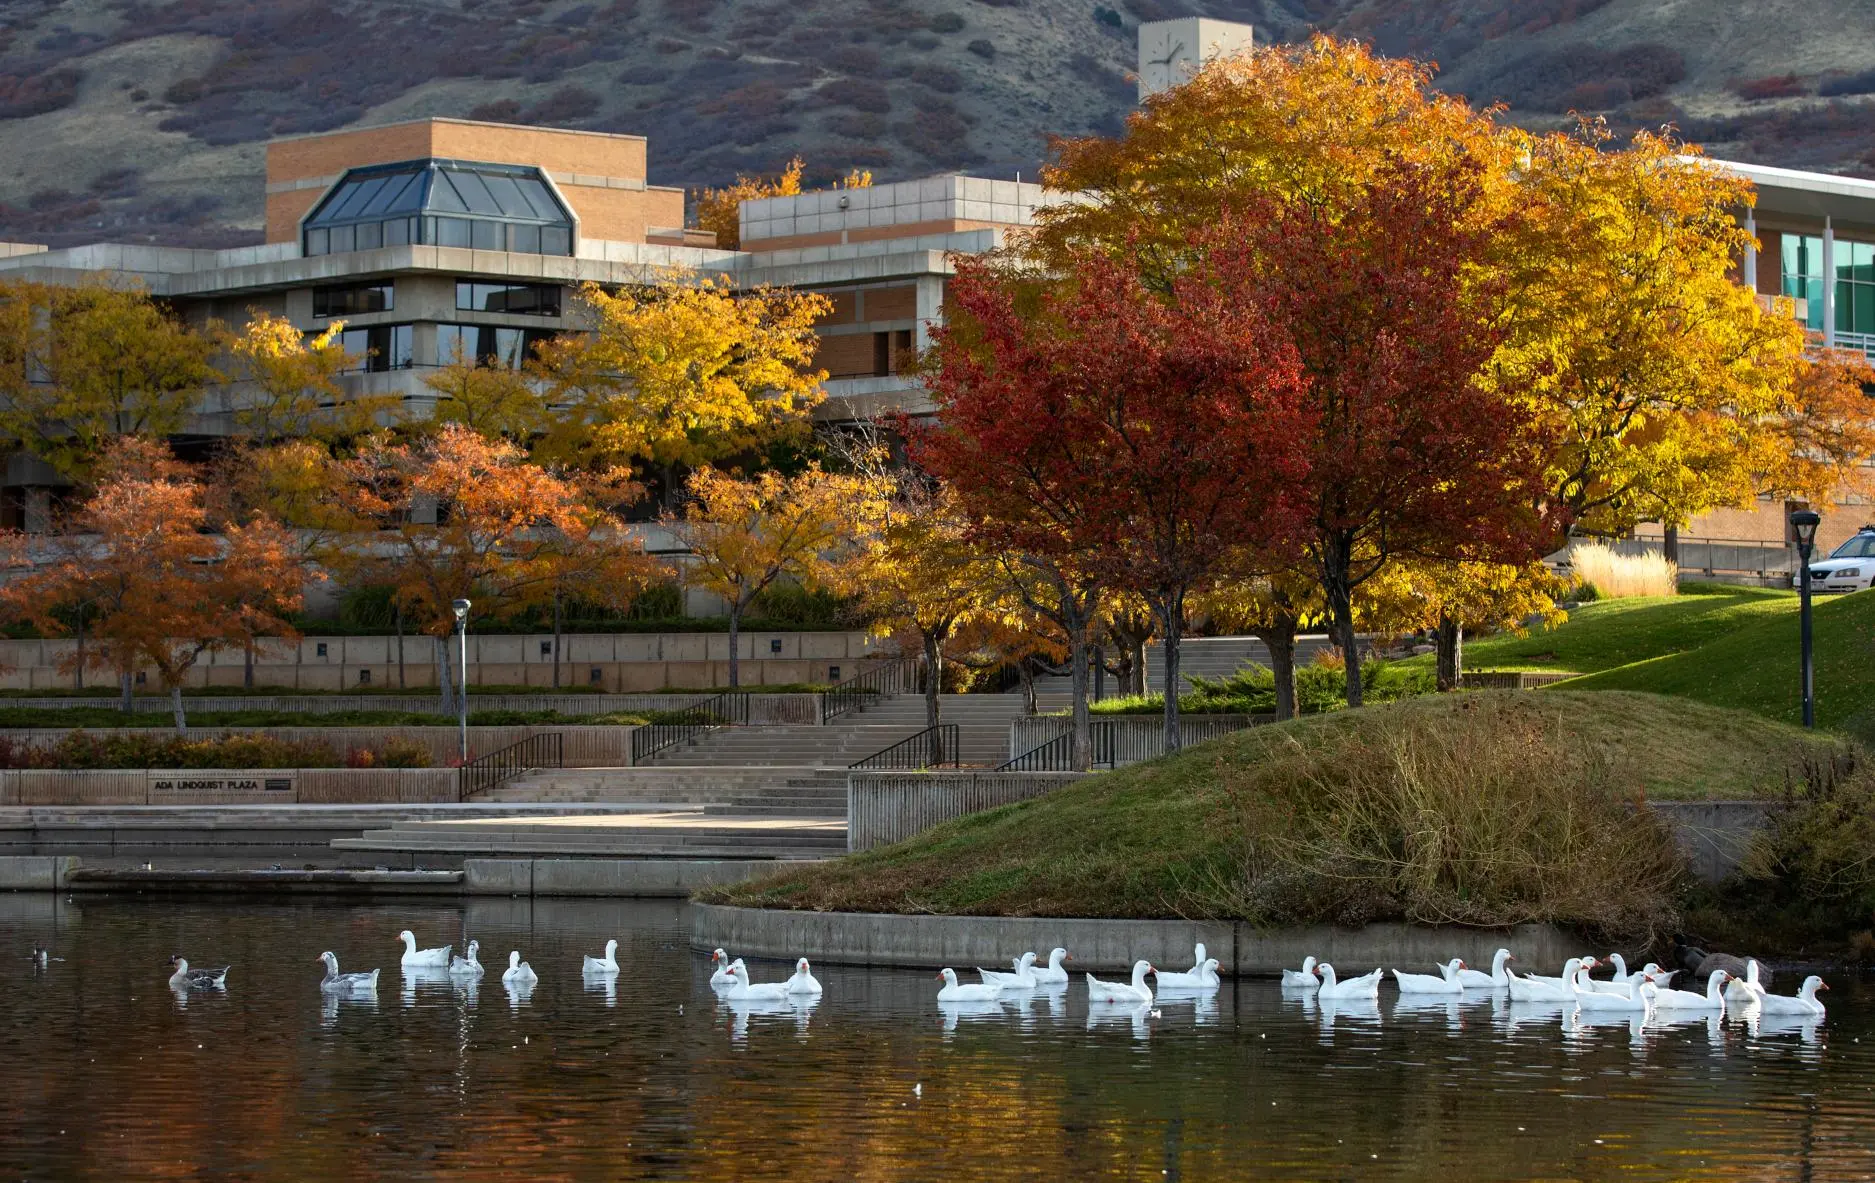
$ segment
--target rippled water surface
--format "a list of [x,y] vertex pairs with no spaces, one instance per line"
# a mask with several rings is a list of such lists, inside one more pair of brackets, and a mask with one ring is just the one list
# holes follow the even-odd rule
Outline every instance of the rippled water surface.
[[[930,973],[819,968],[827,995],[815,1008],[727,1006],[711,997],[708,961],[689,952],[683,907],[629,902],[270,904],[0,896],[0,943],[12,981],[0,1030],[0,1175],[9,1178],[348,1178],[392,1177],[757,1179],[1390,1177],[1851,1179],[1875,1175],[1875,992],[1837,979],[1824,1025],[1707,1023],[1637,1029],[1610,1016],[1589,1026],[1491,1001],[1403,1009],[1389,987],[1377,1007],[1323,1010],[1260,982],[1225,987],[1213,1004],[1163,1002],[1159,1017],[1088,1008],[1084,986],[1017,1004],[946,1013]],[[401,977],[396,932],[411,926],[427,945],[480,937],[491,975],[473,992]],[[376,1000],[322,1003],[316,955],[329,948],[347,969],[384,968]],[[227,991],[177,998],[165,986],[167,955],[178,950],[198,965],[234,964]],[[613,992],[583,984],[578,964],[615,935],[626,970]],[[512,997],[498,981],[509,948],[519,948],[542,977],[529,997]],[[25,953],[36,943],[64,958],[36,975]],[[755,963],[757,981],[785,977],[786,965]]]

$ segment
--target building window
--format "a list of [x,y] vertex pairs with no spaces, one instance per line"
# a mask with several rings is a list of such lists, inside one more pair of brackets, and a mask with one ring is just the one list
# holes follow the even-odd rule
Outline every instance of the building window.
[[561,313],[561,289],[558,285],[493,283],[458,280],[456,287],[456,308],[460,310],[558,317]]
[[[1834,329],[1839,332],[1875,335],[1875,244],[1836,239],[1832,245],[1835,288]],[[1805,326],[1820,331],[1824,326],[1824,274],[1821,236],[1781,235],[1782,294],[1807,301]]]
[[318,317],[344,317],[389,311],[394,309],[394,290],[391,282],[372,284],[316,288],[313,292],[313,316]]
[[483,366],[517,369],[533,355],[537,346],[555,335],[551,330],[474,325],[446,324],[438,326],[438,365],[450,365],[459,358],[470,359]]
[[571,215],[552,193],[537,168],[441,159],[423,159],[354,169],[319,203],[303,223],[303,249],[308,256],[413,244],[428,244],[510,252],[571,255]]
[[412,325],[400,324],[343,330],[338,338],[342,348],[354,358],[345,372],[379,372],[409,368],[413,365],[412,340]]

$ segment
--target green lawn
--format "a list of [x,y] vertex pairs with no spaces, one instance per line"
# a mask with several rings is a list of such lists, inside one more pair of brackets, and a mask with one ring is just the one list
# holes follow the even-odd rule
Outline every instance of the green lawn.
[[[1625,690],[1670,695],[1722,707],[1738,708],[1791,724],[1800,721],[1799,625],[1794,599],[1787,599],[1784,610],[1735,616],[1729,626],[1697,648],[1650,657],[1561,684],[1571,690]],[[1865,593],[1817,599],[1814,610],[1816,711],[1818,726],[1842,729],[1875,742],[1875,594]]]
[[[711,889],[699,897],[714,902],[799,909],[1067,916],[1260,916],[1272,905],[1295,909],[1293,920],[1317,906],[1311,887],[1295,899],[1247,898],[1240,885],[1258,874],[1266,841],[1289,838],[1299,813],[1317,810],[1314,826],[1340,826],[1341,807],[1316,808],[1336,793],[1411,796],[1402,830],[1369,826],[1386,850],[1463,847],[1465,835],[1504,845],[1468,872],[1476,883],[1556,858],[1557,833],[1583,834],[1589,801],[1746,798],[1781,786],[1790,772],[1844,742],[1748,714],[1666,697],[1639,694],[1499,691],[1434,696],[1252,729],[1169,757],[1095,776],[1037,799],[947,822],[903,843],[749,883]],[[1573,860],[1613,859],[1635,815],[1620,812],[1609,829],[1569,856]],[[1249,807],[1272,783],[1290,804],[1269,810]],[[1547,872],[1510,891],[1547,892]],[[1294,880],[1306,887],[1327,882],[1312,874]],[[1624,872],[1616,865],[1596,872],[1616,880]]]
[[[1523,637],[1505,634],[1467,642],[1464,657],[1467,670],[1534,671],[1593,673],[1696,648],[1762,622],[1796,618],[1797,596],[1785,589],[1728,588],[1708,593],[1600,601],[1573,610],[1565,623],[1553,629],[1534,631]],[[1431,656],[1421,656],[1411,662],[1430,665]]]

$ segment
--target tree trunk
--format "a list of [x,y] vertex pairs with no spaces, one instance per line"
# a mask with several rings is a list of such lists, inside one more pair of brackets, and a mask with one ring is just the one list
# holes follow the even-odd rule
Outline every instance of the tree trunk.
[[1680,557],[1679,538],[1679,528],[1675,525],[1664,526],[1663,535],[1663,558],[1677,565]]
[[1135,636],[1129,643],[1130,684],[1127,692],[1130,696],[1143,698],[1147,692],[1146,638]]
[[1164,693],[1164,750],[1167,754],[1182,750],[1182,733],[1179,714],[1180,682],[1180,642],[1182,630],[1184,588],[1166,594],[1163,599],[1154,604],[1154,611],[1159,621],[1161,633]]
[[1346,696],[1350,708],[1363,706],[1360,658],[1352,613],[1350,570],[1352,561],[1351,544],[1336,542],[1323,546],[1323,588],[1330,613],[1332,634],[1344,657]]
[[120,672],[121,710],[127,714],[132,711],[133,675],[131,671],[127,669]]
[[555,689],[561,688],[561,661],[562,601],[560,588],[556,585],[553,604],[553,671],[552,684]]
[[1442,612],[1435,630],[1436,682],[1437,689],[1442,692],[1456,691],[1460,688],[1462,677],[1462,644],[1463,632],[1461,622]]
[[729,633],[728,684],[730,688],[739,688],[739,635],[743,605],[739,597],[729,605]]
[[173,720],[178,737],[187,739],[188,731],[181,686],[178,682],[170,687],[170,692]]
[[1297,628],[1294,618],[1279,620],[1274,628],[1254,632],[1270,651],[1272,675],[1274,679],[1276,720],[1280,722],[1296,717],[1295,639]]
[[1025,657],[1018,660],[1017,671],[1024,701],[1024,712],[1026,716],[1033,717],[1038,713],[1038,707],[1034,671],[1029,659]]
[[942,764],[947,758],[943,748],[942,732],[936,729],[940,726],[942,655],[942,639],[935,631],[924,630],[922,642],[926,671],[924,690],[927,727],[932,738],[930,748],[932,765]]
[[1083,619],[1069,631],[1072,696],[1072,766],[1075,771],[1086,771],[1091,767],[1093,760],[1091,719],[1088,702],[1089,678],[1088,659],[1087,622]]

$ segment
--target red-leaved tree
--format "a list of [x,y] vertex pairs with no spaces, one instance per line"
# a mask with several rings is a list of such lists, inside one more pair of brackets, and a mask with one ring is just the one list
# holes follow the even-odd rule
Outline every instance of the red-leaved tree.
[[1332,628],[1346,659],[1347,702],[1360,706],[1362,688],[1352,609],[1353,590],[1396,557],[1521,562],[1537,556],[1559,525],[1543,507],[1544,438],[1526,399],[1482,380],[1485,364],[1501,342],[1502,288],[1488,279],[1488,252],[1503,238],[1486,214],[1475,170],[1457,163],[1443,167],[1395,165],[1382,172],[1355,200],[1329,208],[1300,199],[1222,220],[1202,241],[1207,264],[1227,281],[1263,285],[1265,306],[1298,354],[1308,393],[1307,480],[1295,493],[1307,531],[1306,552],[1323,584]]
[[[1302,520],[1290,498],[1307,472],[1303,447],[1311,428],[1297,357],[1266,313],[1267,298],[1254,274],[1195,266],[1161,292],[1146,286],[1139,257],[1127,250],[1114,257],[1092,251],[1078,256],[1062,281],[1043,284],[978,264],[963,265],[952,288],[956,325],[939,332],[930,387],[939,412],[936,427],[913,431],[914,457],[953,488],[980,543],[1037,557],[1083,586],[1133,590],[1151,604],[1164,636],[1166,749],[1178,749],[1178,642],[1186,598],[1237,547],[1282,550],[1297,537]],[[1088,629],[1098,616],[1098,598],[1083,591],[1065,620],[1074,679],[1076,765],[1084,767],[1091,750],[1085,705]]]

